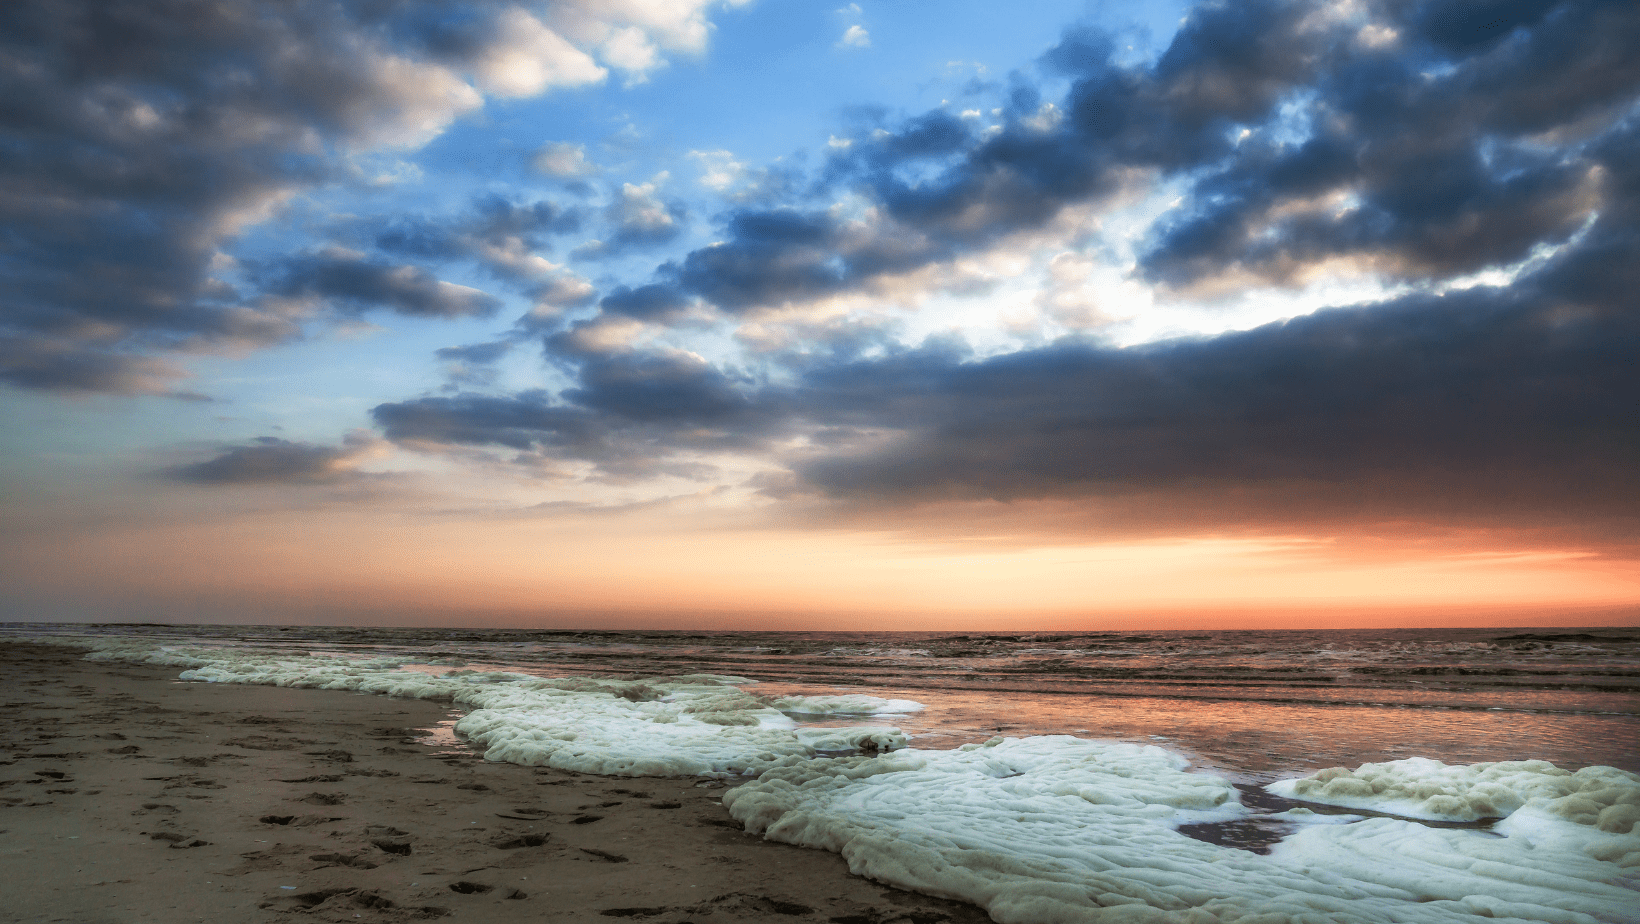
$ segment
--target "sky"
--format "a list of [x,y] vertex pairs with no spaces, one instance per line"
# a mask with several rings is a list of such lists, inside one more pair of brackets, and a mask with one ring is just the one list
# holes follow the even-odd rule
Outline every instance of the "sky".
[[0,15],[0,621],[132,621],[780,629],[1041,629],[1640,624],[1640,6],[1594,0],[1240,0],[1204,3],[725,0],[211,0],[13,0]]

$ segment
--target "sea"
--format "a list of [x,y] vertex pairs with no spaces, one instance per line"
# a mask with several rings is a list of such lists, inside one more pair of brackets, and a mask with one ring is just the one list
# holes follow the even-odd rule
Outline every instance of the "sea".
[[[1569,770],[1598,765],[1640,772],[1640,628],[1088,632],[721,632],[257,626],[13,624],[0,627],[0,637],[86,635],[182,646],[309,653],[354,658],[388,658],[549,677],[587,676],[640,679],[703,673],[747,678],[747,691],[770,696],[821,696],[855,693],[920,702],[924,709],[889,718],[918,749],[949,749],[998,737],[1061,735],[1156,744],[1184,755],[1196,767],[1250,786],[1333,767],[1424,757],[1452,764],[1541,758]],[[799,727],[856,724],[859,718],[793,715]]]

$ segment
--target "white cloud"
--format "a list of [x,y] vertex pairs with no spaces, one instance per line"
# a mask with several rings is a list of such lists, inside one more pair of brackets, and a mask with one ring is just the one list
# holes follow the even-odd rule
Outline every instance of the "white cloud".
[[871,45],[869,32],[863,27],[857,24],[849,26],[838,43],[839,47],[865,48]]
[[670,176],[663,171],[646,184],[625,183],[616,202],[611,205],[610,216],[626,231],[646,235],[652,235],[670,230],[675,223],[670,210],[657,196],[658,189]]
[[565,142],[556,142],[543,145],[533,156],[531,162],[535,169],[548,175],[563,178],[575,178],[588,176],[597,172],[597,166],[587,159],[584,145]]
[[503,11],[496,19],[496,41],[485,47],[473,63],[474,72],[485,89],[501,97],[522,97],[535,95],[551,87],[581,85],[602,80],[608,72],[589,56],[524,10],[514,7]]
[[634,26],[618,30],[600,46],[600,57],[607,63],[626,72],[628,76],[626,82],[627,87],[647,81],[647,72],[665,63],[660,57],[656,46],[642,29]]
[[701,184],[720,193],[727,191],[742,180],[746,172],[746,165],[734,159],[732,152],[725,150],[701,151],[696,150],[688,153],[700,163],[702,169]]

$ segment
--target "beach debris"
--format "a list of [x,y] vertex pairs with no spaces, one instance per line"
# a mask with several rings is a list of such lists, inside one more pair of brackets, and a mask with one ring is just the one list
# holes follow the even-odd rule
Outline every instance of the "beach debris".
[[579,848],[580,852],[590,855],[606,862],[619,863],[624,863],[629,862],[629,858],[597,849],[593,848]]
[[171,849],[186,849],[209,845],[209,842],[189,835],[185,835],[172,832],[159,832],[149,835],[151,840],[166,841]]

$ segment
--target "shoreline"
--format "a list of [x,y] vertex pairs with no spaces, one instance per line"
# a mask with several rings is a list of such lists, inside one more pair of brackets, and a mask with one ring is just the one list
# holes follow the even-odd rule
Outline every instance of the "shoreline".
[[607,777],[485,761],[478,753],[430,744],[427,732],[452,717],[445,704],[349,692],[177,681],[175,669],[84,661],[76,651],[8,641],[0,645],[0,664],[9,680],[0,754],[0,922],[102,922],[284,921],[292,914],[336,922],[633,920],[663,924],[783,920],[862,924],[977,924],[990,918],[978,907],[894,889],[851,874],[836,854],[774,843],[743,831],[722,806],[723,783],[693,779]]

